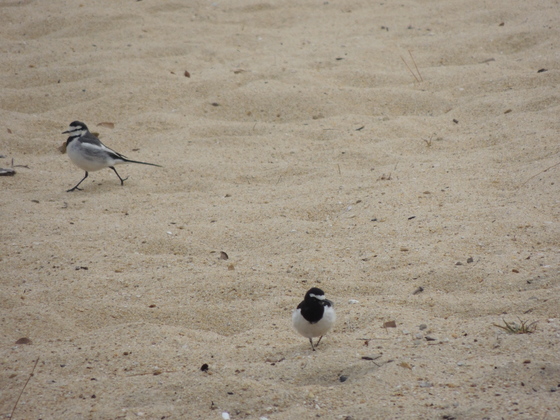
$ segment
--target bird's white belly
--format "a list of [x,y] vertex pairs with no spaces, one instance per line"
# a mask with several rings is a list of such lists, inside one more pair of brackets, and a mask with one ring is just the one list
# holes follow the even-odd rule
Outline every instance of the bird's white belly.
[[109,163],[101,156],[97,156],[85,153],[82,147],[83,147],[78,141],[74,140],[68,146],[66,151],[70,159],[75,165],[88,172],[97,171],[108,167],[113,165],[113,163]]
[[332,327],[336,319],[336,315],[334,309],[331,307],[325,307],[324,313],[322,319],[316,323],[312,324],[307,321],[301,314],[300,308],[294,311],[292,317],[294,327],[301,335],[308,338],[319,337],[325,335]]

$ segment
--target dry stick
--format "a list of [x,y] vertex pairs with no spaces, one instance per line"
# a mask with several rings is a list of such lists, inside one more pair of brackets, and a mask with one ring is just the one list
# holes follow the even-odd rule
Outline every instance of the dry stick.
[[382,338],[374,337],[372,338],[356,338],[356,340],[363,340],[367,341],[374,340],[393,340],[390,338]]
[[549,167],[534,175],[528,179],[523,183],[518,187],[520,187],[524,186],[526,184],[531,180],[539,175],[548,171],[548,170],[557,166],[560,165],[560,162],[557,163]]
[[411,73],[416,80],[417,82],[421,82],[420,81],[416,75],[412,71],[402,56],[400,56],[401,59],[404,63],[408,69],[410,73]]
[[418,67],[412,55],[410,50],[408,50],[410,56],[415,66],[417,72],[419,76],[421,81],[423,82],[423,79],[420,72],[419,71]]
[[125,376],[129,377],[142,376],[150,375],[157,376],[163,373],[175,373],[178,371],[176,370],[173,370],[169,371],[156,371],[152,372],[140,373],[128,375]]
[[25,168],[30,169],[28,165],[14,165],[14,160],[12,157],[11,163],[11,167],[13,168],[17,167],[21,167]]
[[39,359],[39,357],[38,357],[32,370],[27,380],[18,397],[15,403],[12,411],[10,415],[10,419],[13,419],[13,415],[16,409],[20,399],[26,387],[34,373],[34,371],[38,363]]

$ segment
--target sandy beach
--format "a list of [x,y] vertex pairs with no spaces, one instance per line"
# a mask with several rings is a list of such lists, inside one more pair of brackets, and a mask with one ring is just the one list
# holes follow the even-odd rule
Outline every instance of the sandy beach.
[[[8,0],[0,2],[0,168],[16,170],[13,176],[0,176],[1,233],[0,254],[0,419],[344,419],[560,419],[560,8],[557,2],[428,0],[378,1],[211,1]],[[133,159],[163,166],[118,165],[124,186],[110,169],[90,173],[80,191],[66,192],[85,175],[61,150],[70,121],[83,121],[106,145]],[[311,286],[320,287],[335,304],[337,322],[315,351],[291,326],[291,313]]]

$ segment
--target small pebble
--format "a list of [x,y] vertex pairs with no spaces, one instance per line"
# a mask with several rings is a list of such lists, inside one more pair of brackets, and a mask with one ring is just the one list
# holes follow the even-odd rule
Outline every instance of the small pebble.
[[375,360],[381,357],[382,355],[380,354],[376,354],[378,355],[368,356],[362,356],[362,360]]
[[419,381],[418,386],[424,388],[428,388],[433,387],[433,384],[429,382],[420,382]]
[[418,326],[419,330],[425,330],[427,327],[427,325],[425,324],[421,324]]
[[229,413],[225,412],[222,412],[222,418],[225,420],[229,420],[230,418],[230,417]]
[[340,383],[341,382],[345,382],[348,378],[349,377],[345,375],[341,375],[339,378]]
[[347,302],[350,304],[355,304],[359,303],[359,301],[354,299],[351,299]]
[[420,286],[420,287],[417,288],[413,293],[413,295],[416,295],[424,291],[424,288]]

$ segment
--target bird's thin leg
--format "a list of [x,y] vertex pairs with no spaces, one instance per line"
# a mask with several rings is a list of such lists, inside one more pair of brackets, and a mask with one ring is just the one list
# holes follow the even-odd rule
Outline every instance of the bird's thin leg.
[[310,343],[313,351],[315,351],[315,348],[313,344],[312,338],[309,338]]
[[82,179],[77,185],[72,188],[66,191],[68,192],[72,192],[77,189],[78,190],[83,190],[77,187],[88,177],[88,173],[89,172],[85,171],[85,175]]
[[319,340],[318,341],[315,346],[316,348],[318,346],[323,336],[320,336]]
[[120,180],[121,184],[121,186],[124,185],[124,181],[128,179],[128,177],[124,178],[124,179],[120,177],[120,176],[114,167],[110,167],[116,174]]

